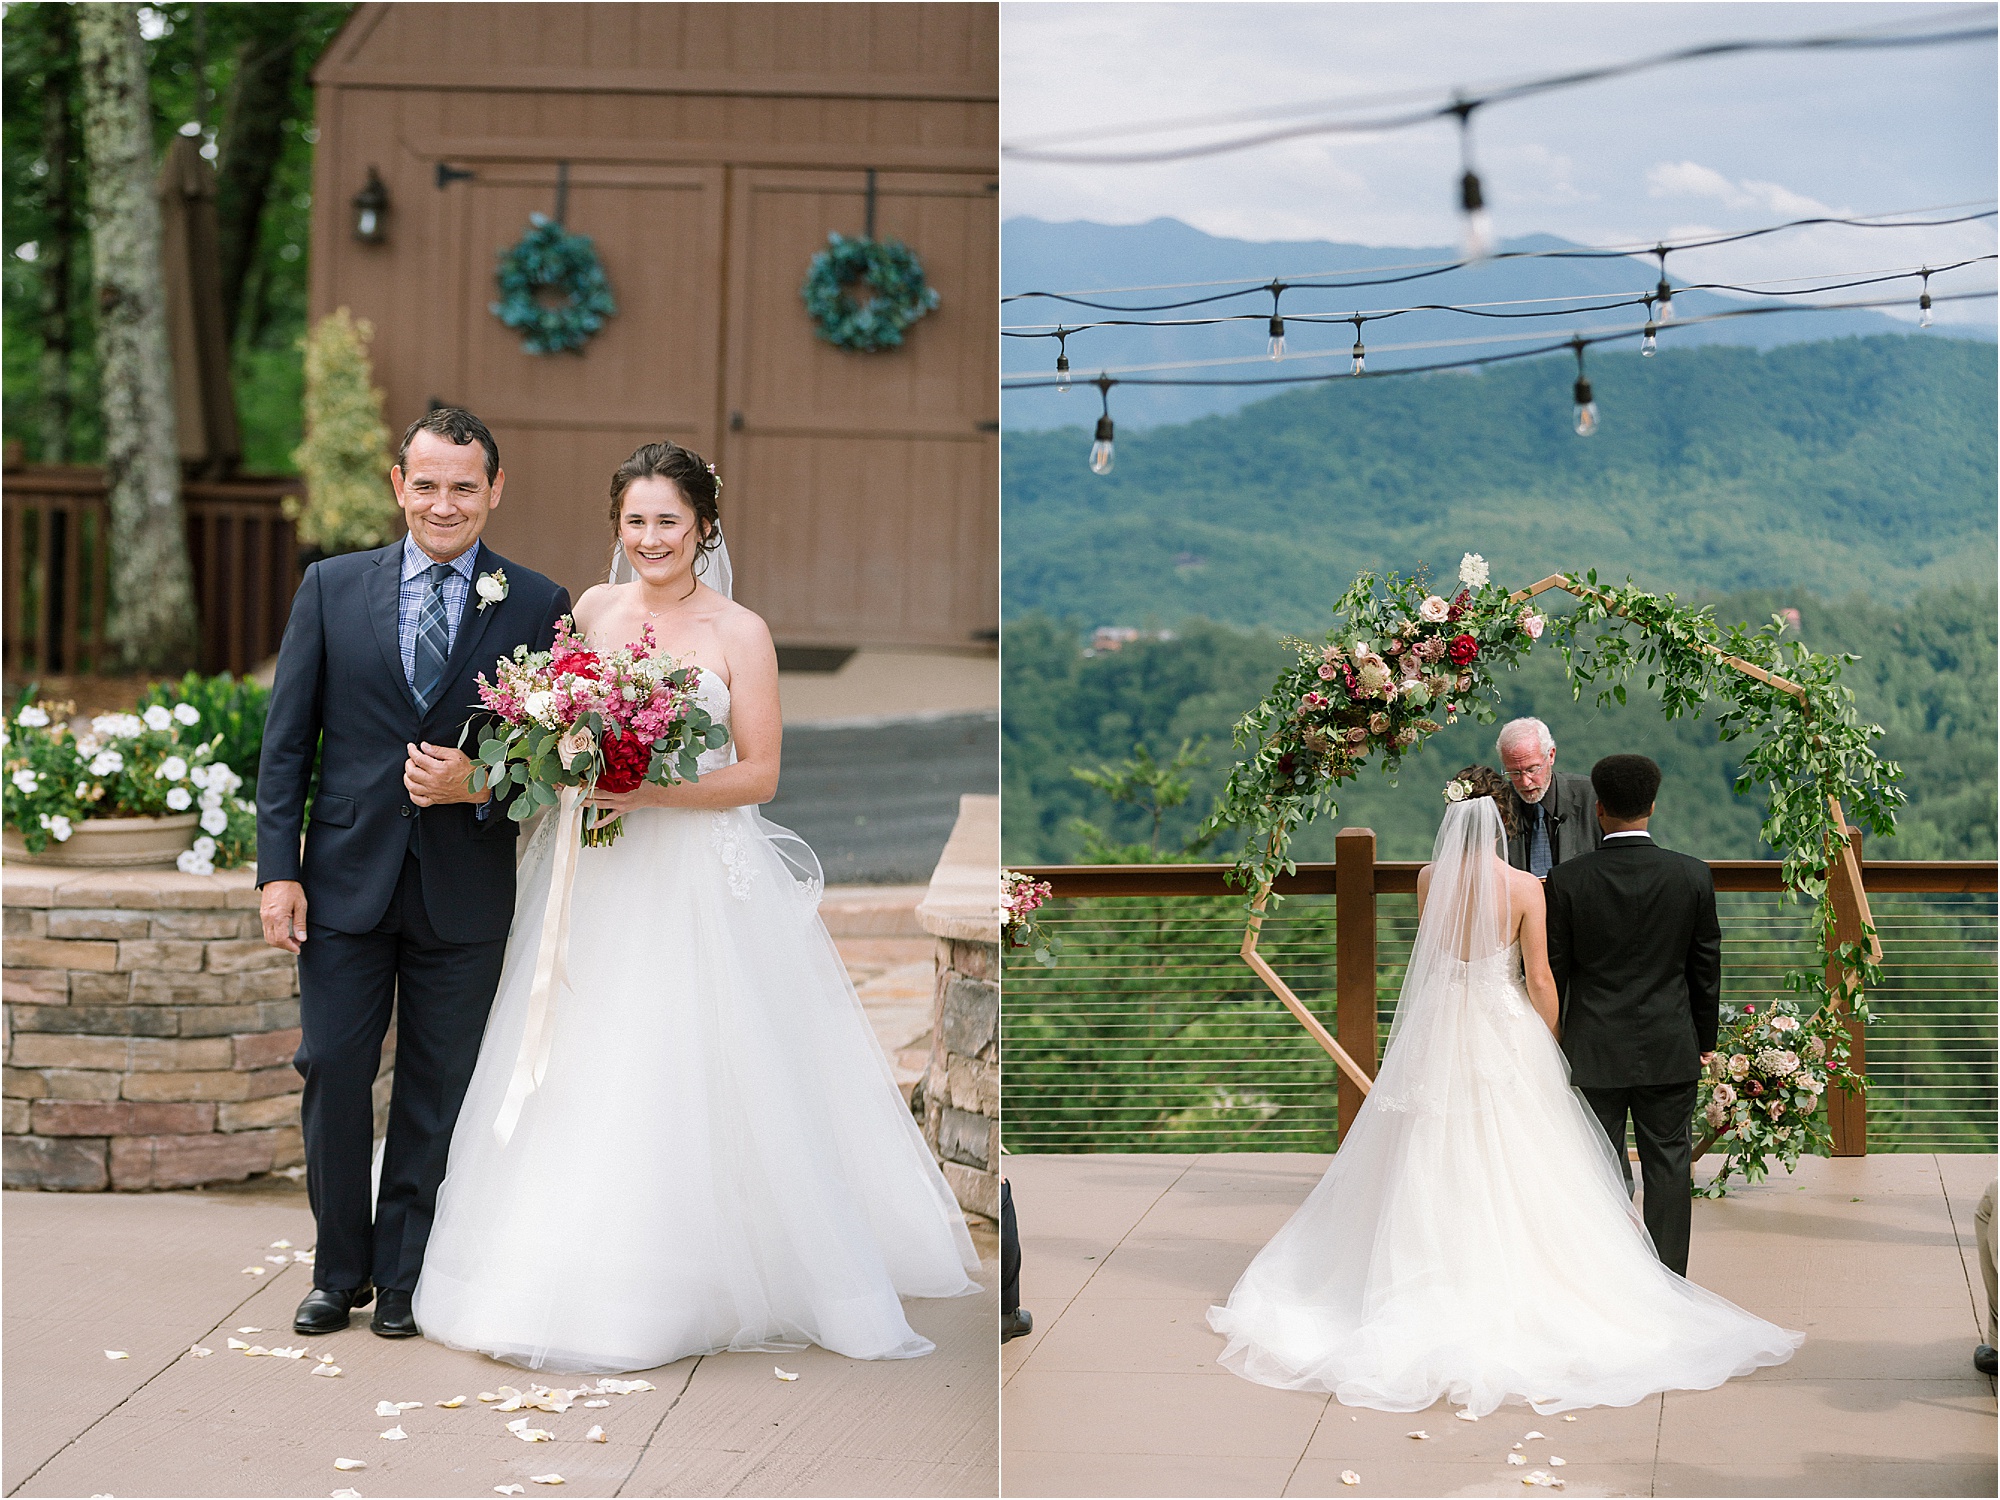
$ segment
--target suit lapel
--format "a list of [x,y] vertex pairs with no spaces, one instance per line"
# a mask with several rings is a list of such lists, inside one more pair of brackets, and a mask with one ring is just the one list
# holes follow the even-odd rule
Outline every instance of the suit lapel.
[[377,552],[376,564],[366,576],[365,589],[367,612],[384,659],[405,701],[414,709],[418,706],[403,666],[399,629],[399,610],[403,543],[399,541]]

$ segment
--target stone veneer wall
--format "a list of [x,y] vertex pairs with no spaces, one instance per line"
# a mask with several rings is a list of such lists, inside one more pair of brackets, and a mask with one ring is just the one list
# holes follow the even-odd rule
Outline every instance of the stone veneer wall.
[[999,1215],[1000,1070],[999,851],[998,797],[962,796],[959,818],[916,916],[936,941],[936,976],[929,1067],[922,1084],[923,1132],[962,1208],[996,1220]]
[[[6,1187],[80,1191],[168,1188],[239,1179],[303,1161],[298,1115],[301,1081],[291,1062],[299,1040],[296,959],[262,942],[253,868],[195,877],[172,870],[81,870],[11,863],[4,872],[4,1180]],[[388,1088],[387,1060],[376,1090],[379,1116]]]

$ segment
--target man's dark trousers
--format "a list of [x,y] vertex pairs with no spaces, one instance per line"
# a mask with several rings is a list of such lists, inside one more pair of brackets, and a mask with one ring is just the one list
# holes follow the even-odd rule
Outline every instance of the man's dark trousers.
[[[299,954],[302,1041],[294,1063],[304,1080],[302,1111],[309,1197],[318,1226],[315,1285],[348,1289],[372,1280],[379,1287],[414,1290],[446,1165],[452,1128],[471,1078],[505,953],[506,940],[448,943],[437,937],[424,906],[420,861],[412,851],[381,923],[372,932],[349,934],[308,922],[308,937]],[[398,1026],[386,1157],[370,1226],[373,1085],[393,1007]]]
[[1662,1263],[1679,1274],[1686,1276],[1691,1232],[1691,1200],[1689,1191],[1692,1163],[1692,1147],[1687,1126],[1696,1102],[1698,1082],[1581,1090],[1612,1143],[1629,1192],[1633,1178],[1626,1146],[1626,1120],[1630,1117],[1640,1158],[1644,1221]]

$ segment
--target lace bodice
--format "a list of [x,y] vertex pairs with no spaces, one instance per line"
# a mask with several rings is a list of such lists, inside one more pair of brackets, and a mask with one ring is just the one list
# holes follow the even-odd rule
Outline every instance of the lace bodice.
[[[731,693],[728,685],[719,675],[704,667],[698,667],[696,700],[714,722],[727,726],[730,721]],[[736,761],[733,739],[722,747],[702,752],[697,763],[698,773],[705,774]]]

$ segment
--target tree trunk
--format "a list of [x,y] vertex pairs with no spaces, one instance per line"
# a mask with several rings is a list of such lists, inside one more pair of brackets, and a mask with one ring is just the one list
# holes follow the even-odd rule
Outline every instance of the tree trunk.
[[247,321],[244,292],[257,249],[262,215],[285,143],[282,125],[290,105],[294,75],[303,41],[302,7],[253,4],[251,29],[237,48],[235,69],[219,137],[220,153],[217,204],[221,282],[226,325],[232,341]]
[[62,463],[68,459],[71,406],[71,288],[74,269],[75,219],[73,209],[75,184],[69,160],[74,144],[72,133],[75,39],[70,6],[48,5],[40,8],[45,50],[42,153],[48,169],[42,185],[48,221],[36,265],[43,278],[41,352],[38,375],[41,403],[38,415],[40,459],[47,463]]
[[154,192],[149,89],[136,4],[100,3],[75,7],[89,176],[88,209],[103,411],[105,466],[111,516],[111,599],[107,633],[130,671],[179,671],[195,664],[197,628],[180,491],[172,380],[160,264],[160,217]]

